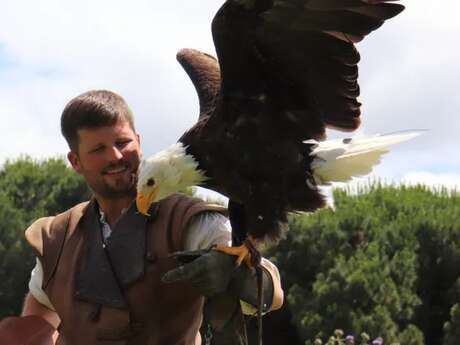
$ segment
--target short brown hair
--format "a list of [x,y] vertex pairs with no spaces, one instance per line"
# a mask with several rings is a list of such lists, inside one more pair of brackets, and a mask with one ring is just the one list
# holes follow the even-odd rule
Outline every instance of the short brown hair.
[[119,121],[127,121],[134,132],[134,117],[125,100],[119,95],[113,92],[105,90],[93,90],[84,93],[72,99],[65,107],[61,116],[61,131],[67,142],[71,150],[77,151],[78,147],[78,130],[86,128],[95,128],[114,125]]

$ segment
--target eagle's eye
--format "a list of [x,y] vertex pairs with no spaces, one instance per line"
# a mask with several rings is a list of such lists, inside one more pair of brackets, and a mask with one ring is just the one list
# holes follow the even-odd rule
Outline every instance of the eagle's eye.
[[155,180],[153,178],[149,178],[147,181],[147,186],[151,187],[155,184]]

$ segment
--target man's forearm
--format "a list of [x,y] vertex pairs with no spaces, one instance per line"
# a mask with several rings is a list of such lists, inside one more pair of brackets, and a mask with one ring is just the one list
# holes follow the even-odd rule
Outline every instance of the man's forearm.
[[45,320],[56,329],[60,325],[60,320],[56,312],[51,310],[40,303],[34,298],[32,294],[28,293],[25,299],[21,316],[25,316],[34,315],[41,317]]
[[[256,274],[254,270],[249,270],[245,265],[235,268],[235,258],[227,254],[210,249],[202,251],[195,251],[181,252],[174,255],[183,265],[166,273],[162,278],[163,283],[184,282],[188,282],[200,291],[204,296],[209,297],[229,293],[245,301],[252,305],[257,306],[258,287]],[[263,259],[262,264],[264,275],[263,284],[264,292],[264,298],[263,303],[265,306],[264,311],[274,310],[281,307],[283,298],[283,294],[280,282],[278,271],[275,266],[267,260]]]
[[[255,314],[257,311],[259,293],[256,270],[250,270],[243,264],[238,271],[230,285],[230,290],[237,294],[243,303],[243,310],[245,314]],[[263,312],[266,312],[279,309],[283,305],[284,294],[281,285],[280,277],[278,269],[269,260],[262,258],[261,266],[263,275],[262,287],[264,292],[263,294],[262,307]]]
[[25,299],[22,312],[20,317],[12,317],[4,319],[0,321],[0,339],[2,344],[17,345],[51,345],[55,344],[58,334],[57,330],[60,320],[56,312],[49,309],[41,304],[34,298],[32,294],[28,293]]
[[[257,276],[255,269],[250,270],[245,267],[241,267],[238,274],[234,278],[229,287],[229,290],[239,297],[241,301],[243,301],[257,309],[259,291],[258,287]],[[266,312],[270,310],[272,305],[274,290],[273,281],[271,275],[262,267],[262,274],[263,276],[261,289],[263,289],[262,311]]]
[[55,328],[41,317],[34,315],[27,315],[29,316],[13,317],[9,317],[0,321],[0,344],[17,345],[54,345],[57,337],[57,332]]

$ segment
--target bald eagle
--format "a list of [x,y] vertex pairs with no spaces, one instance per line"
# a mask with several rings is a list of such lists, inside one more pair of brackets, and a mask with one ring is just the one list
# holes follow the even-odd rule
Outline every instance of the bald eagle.
[[[325,141],[325,128],[332,128],[343,131],[354,131],[360,124],[360,104],[357,100],[360,90],[357,82],[359,55],[354,44],[382,25],[384,21],[399,14],[405,7],[390,0],[226,0],[212,21],[212,32],[218,58],[192,49],[182,49],[176,57],[191,78],[199,96],[200,112],[198,122],[183,135],[176,144],[142,162],[138,183],[137,207],[140,212],[147,213],[151,204],[188,186],[199,185],[226,195],[229,199],[229,217],[232,224],[234,244],[245,244],[237,249],[238,263],[249,262],[248,246],[267,240],[277,240],[287,229],[287,214],[296,211],[311,212],[325,206],[325,199],[317,186],[335,181],[343,181],[368,173],[388,149],[388,145],[411,138],[418,133],[406,132],[367,138]],[[235,255],[235,249],[218,248]]]

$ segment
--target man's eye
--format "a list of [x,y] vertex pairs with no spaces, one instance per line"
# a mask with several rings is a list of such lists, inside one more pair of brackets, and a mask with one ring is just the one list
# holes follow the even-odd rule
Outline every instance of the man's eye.
[[152,178],[149,178],[147,181],[147,186],[151,187],[154,186],[155,182],[156,181]]
[[130,140],[123,140],[125,141],[120,141],[115,144],[119,147],[124,147],[132,141]]
[[105,148],[101,146],[102,147],[98,147],[90,151],[90,153],[95,153],[100,152]]

